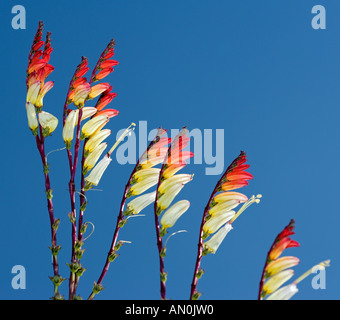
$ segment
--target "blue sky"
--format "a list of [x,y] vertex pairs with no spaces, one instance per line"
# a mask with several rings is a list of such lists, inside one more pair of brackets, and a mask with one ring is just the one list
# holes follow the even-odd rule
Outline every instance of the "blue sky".
[[[296,221],[296,234],[293,238],[301,243],[301,247],[287,250],[287,254],[296,256],[302,261],[295,269],[297,276],[322,260],[331,259],[331,267],[327,269],[326,290],[313,290],[310,277],[299,286],[300,291],[293,299],[338,299],[340,282],[339,269],[340,258],[338,234],[340,219],[338,207],[340,151],[339,146],[340,62],[340,3],[319,1],[203,1],[199,0],[171,1],[61,1],[42,3],[38,1],[1,1],[0,6],[0,33],[3,45],[1,52],[2,123],[0,130],[2,139],[0,225],[1,260],[0,267],[0,299],[48,299],[53,289],[48,277],[52,272],[49,249],[50,241],[49,222],[45,202],[41,164],[34,140],[28,129],[25,108],[25,73],[28,53],[39,19],[44,21],[46,31],[51,31],[54,50],[50,62],[56,68],[49,78],[56,86],[46,95],[44,109],[61,118],[68,83],[81,56],[87,56],[92,67],[112,37],[117,41],[115,58],[120,62],[108,79],[118,95],[111,105],[120,111],[120,115],[110,121],[109,127],[114,133],[134,122],[147,121],[149,130],[161,126],[170,130],[186,126],[190,129],[224,129],[224,150],[225,168],[243,149],[247,154],[254,180],[241,191],[249,196],[260,193],[264,196],[261,203],[250,208],[234,223],[234,227],[215,255],[204,257],[202,267],[207,271],[197,286],[204,299],[255,299],[266,254],[274,238],[293,217]],[[105,288],[98,299],[159,299],[158,261],[152,207],[144,211],[145,216],[131,220],[122,230],[119,239],[133,241],[121,249],[119,258],[112,264],[103,284]],[[189,164],[184,171],[195,174],[194,180],[185,187],[178,198],[191,200],[191,208],[177,223],[173,231],[184,229],[188,230],[170,239],[165,261],[168,273],[167,296],[173,299],[188,299],[196,253],[199,227],[204,208],[219,177],[205,174],[205,165]],[[79,294],[86,298],[104,263],[111,240],[122,194],[133,165],[122,165],[112,162],[99,187],[103,192],[89,192],[85,219],[95,224],[95,232],[86,242],[83,263],[87,269],[79,285]],[[58,242],[63,246],[59,256],[62,276],[68,277],[69,248],[71,227],[67,217],[69,206],[67,187],[69,177],[65,150],[49,155],[56,217],[62,220],[58,233]],[[325,5],[327,12],[327,30],[313,30],[311,8],[317,4]],[[18,3],[26,8],[26,30],[13,30],[11,8]],[[11,286],[13,265],[23,265],[26,271],[26,290],[14,290]],[[46,144],[48,151],[63,147],[60,125]],[[67,296],[67,283],[63,283],[60,291]]]

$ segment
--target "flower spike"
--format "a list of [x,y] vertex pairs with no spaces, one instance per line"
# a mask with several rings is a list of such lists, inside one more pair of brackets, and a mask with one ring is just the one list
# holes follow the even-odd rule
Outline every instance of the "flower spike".
[[[197,291],[197,284],[200,277],[200,266],[202,257],[210,253],[215,254],[217,250],[229,232],[233,229],[232,224],[239,216],[243,212],[252,204],[260,202],[261,195],[253,196],[249,198],[245,195],[241,193],[232,191],[248,185],[248,180],[254,179],[251,173],[244,171],[250,167],[246,164],[247,158],[245,151],[241,151],[240,155],[231,163],[216,185],[212,193],[204,211],[200,228],[198,248],[193,278],[191,286],[190,299],[195,301],[202,294]],[[243,204],[238,211],[234,210],[239,204]]]
[[282,286],[294,276],[294,270],[292,268],[299,264],[300,260],[293,256],[285,256],[281,257],[281,255],[287,248],[298,247],[301,245],[296,241],[291,239],[290,236],[295,234],[294,230],[295,226],[295,221],[292,219],[288,225],[277,235],[267,255],[266,262],[262,273],[259,290],[258,299],[260,300],[264,299],[269,300],[288,300],[298,292],[297,284],[313,272],[313,268],[317,267],[322,268],[329,266],[329,260],[320,263],[309,270],[289,285]]

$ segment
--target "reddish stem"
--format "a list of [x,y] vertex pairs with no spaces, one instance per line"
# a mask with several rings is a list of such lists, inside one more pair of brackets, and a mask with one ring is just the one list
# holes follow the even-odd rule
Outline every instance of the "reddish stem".
[[[97,282],[96,283],[97,285],[101,285],[104,278],[108,271],[110,264],[111,263],[109,258],[112,254],[116,245],[117,240],[120,228],[120,223],[123,221],[124,217],[124,213],[123,215],[125,205],[127,198],[127,196],[133,176],[137,170],[141,161],[145,158],[143,157],[148,154],[148,152],[153,145],[157,142],[160,137],[158,133],[156,136],[147,148],[147,149],[139,159],[133,170],[125,187],[120,207],[120,210],[118,215],[114,233],[110,248],[103,268],[100,276]],[[92,291],[88,299],[89,300],[93,300],[95,293]]]
[[[42,134],[42,128],[39,123],[40,137],[39,139],[38,133],[35,137],[36,139],[36,144],[41,157],[42,163],[44,169],[45,187],[45,191],[47,195],[52,195],[50,179],[47,166],[48,165],[45,153],[44,138]],[[54,209],[53,205],[52,198],[47,197],[47,206],[49,215],[51,232],[51,237],[52,249],[57,247],[56,229],[53,228],[55,222],[54,213]],[[52,255],[52,260],[54,276],[59,275],[59,266],[58,261],[56,255]],[[55,296],[59,292],[55,286]]]

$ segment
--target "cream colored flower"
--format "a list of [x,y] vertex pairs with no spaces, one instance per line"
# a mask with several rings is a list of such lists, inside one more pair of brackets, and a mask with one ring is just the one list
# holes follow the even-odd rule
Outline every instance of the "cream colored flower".
[[187,200],[182,200],[180,201],[179,201],[174,204],[168,209],[166,211],[163,215],[160,221],[161,224],[163,229],[165,230],[168,228],[172,227],[183,214],[188,210],[190,206],[190,202]]
[[97,164],[91,171],[90,173],[85,179],[89,184],[97,186],[99,183],[101,178],[108,166],[112,160],[106,153],[105,155]]
[[225,226],[224,226],[217,231],[210,239],[203,243],[205,244],[203,245],[205,250],[210,253],[215,254],[217,250],[221,244],[228,233],[233,229],[231,225],[232,224],[226,223]]
[[28,125],[29,127],[35,135],[37,132],[38,126],[39,126],[36,113],[35,106],[30,102],[26,102],[26,108],[28,121]]
[[131,212],[133,214],[138,214],[145,208],[149,205],[154,202],[156,193],[156,191],[153,191],[153,192],[145,194],[135,198],[127,204],[128,213],[129,212]]
[[54,116],[51,114],[47,112],[41,111],[38,115],[40,124],[44,130],[44,136],[47,136],[51,134],[56,128],[58,124],[58,119]]

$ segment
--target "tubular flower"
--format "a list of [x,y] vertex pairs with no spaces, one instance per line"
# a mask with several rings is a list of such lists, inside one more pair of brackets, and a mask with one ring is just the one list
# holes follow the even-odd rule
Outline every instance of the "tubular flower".
[[88,185],[84,188],[87,189],[92,185],[93,185],[97,186],[105,171],[112,160],[108,154],[106,154],[96,165],[91,171],[89,175],[86,177],[85,178],[87,184]]
[[117,95],[116,93],[108,93],[104,92],[100,97],[97,102],[96,107],[98,111],[100,111],[108,105]]
[[101,143],[93,152],[92,151],[88,157],[86,157],[84,164],[83,174],[85,174],[94,167],[100,157],[107,146],[107,143]]
[[160,222],[162,226],[162,230],[161,233],[164,233],[167,229],[168,228],[172,227],[183,214],[188,210],[190,206],[190,202],[187,200],[180,200],[174,204],[168,209],[166,211],[162,216]]
[[38,127],[39,124],[38,123],[36,112],[34,105],[30,102],[26,102],[26,107],[28,122],[29,127],[34,135],[38,134],[37,133]]
[[65,143],[67,149],[69,149],[71,147],[71,143],[73,139],[74,135],[74,129],[77,123],[78,115],[78,110],[72,110],[67,117],[63,128],[63,139]]
[[97,113],[95,116],[106,115],[110,118],[117,116],[119,113],[119,111],[114,109],[104,109],[106,110],[102,110],[98,112]]
[[98,96],[105,91],[111,87],[109,83],[102,83],[100,84],[94,85],[91,89],[91,90],[89,94],[89,98],[92,99]]
[[90,120],[83,125],[81,132],[81,139],[87,138],[94,134],[97,130],[101,130],[109,120],[108,116],[104,115],[100,115],[102,116],[95,117]]
[[127,204],[127,208],[124,213],[125,216],[132,214],[138,214],[144,209],[152,203],[153,203],[155,199],[156,191],[152,191],[154,192],[147,193],[138,197],[137,197],[132,200]]
[[42,107],[43,105],[43,99],[47,92],[53,88],[54,84],[54,82],[53,81],[49,81],[44,84],[44,85],[41,89],[36,100],[36,103],[35,103],[37,107]]
[[39,118],[39,122],[41,126],[43,129],[43,134],[45,137],[51,134],[56,128],[58,124],[58,119],[54,116],[51,114],[47,112],[42,111],[38,114]]
[[231,210],[230,210],[214,216],[209,219],[208,220],[203,226],[204,236],[203,238],[205,238],[209,235],[214,233],[225,224],[232,219],[235,214],[235,211]]
[[159,175],[149,175],[148,177],[141,180],[141,181],[134,184],[130,187],[129,192],[129,196],[134,195],[139,195],[158,183]]
[[94,133],[91,137],[87,142],[85,145],[85,150],[87,154],[94,151],[106,138],[110,136],[111,132],[111,130],[109,129],[98,130],[95,134]]
[[91,90],[91,87],[89,83],[85,83],[80,85],[75,89],[74,94],[73,102],[78,108],[83,107],[84,104]]
[[209,240],[204,242],[204,243],[203,255],[207,255],[205,254],[210,253],[215,254],[217,250],[223,241],[226,236],[232,228],[231,224],[229,224],[227,223],[216,232]]
[[[115,144],[113,146],[95,166],[87,177],[85,177],[86,184],[84,188],[85,191],[89,190],[92,186],[93,185],[97,186],[101,178],[108,166],[112,160],[110,156],[111,156],[111,154],[118,145],[130,131],[134,129],[135,123],[131,124],[117,140]],[[98,148],[101,146],[97,147]]]
[[299,243],[291,239],[290,236],[294,234],[295,221],[292,219],[288,225],[283,230],[275,239],[267,255],[266,261],[261,278],[258,299],[277,300],[289,300],[298,290],[296,285],[310,274],[316,266],[323,268],[329,265],[329,260],[320,263],[308,271],[298,278],[291,284],[282,287],[282,285],[292,278],[295,272],[291,268],[299,264],[300,260],[298,258],[291,256],[279,257],[285,249],[293,247],[299,247]]

